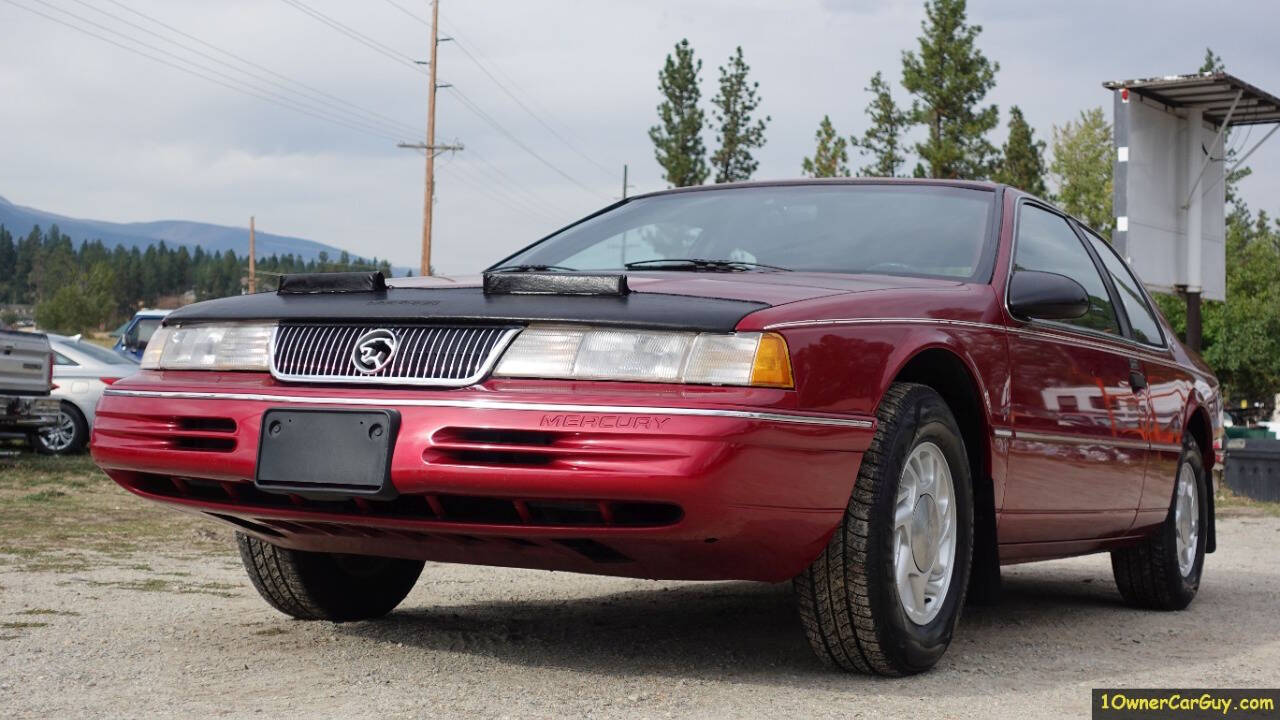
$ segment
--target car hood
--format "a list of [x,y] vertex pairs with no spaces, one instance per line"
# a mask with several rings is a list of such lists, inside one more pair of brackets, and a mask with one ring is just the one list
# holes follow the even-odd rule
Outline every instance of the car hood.
[[166,326],[186,322],[267,320],[385,323],[425,321],[507,323],[542,322],[589,322],[593,324],[725,332],[733,330],[746,315],[773,307],[838,295],[939,285],[940,281],[890,276],[787,272],[707,273],[657,271],[627,273],[630,294],[622,296],[540,295],[494,295],[483,292],[482,276],[389,278],[386,292],[343,292],[296,295],[264,293],[201,302],[179,309],[165,319]]

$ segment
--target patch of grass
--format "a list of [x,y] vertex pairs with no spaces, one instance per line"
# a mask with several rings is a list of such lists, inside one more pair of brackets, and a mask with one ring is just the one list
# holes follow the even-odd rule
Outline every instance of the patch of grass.
[[1235,493],[1224,486],[1219,485],[1218,489],[1215,495],[1215,510],[1233,510],[1244,511],[1239,514],[1261,514],[1273,517],[1280,517],[1280,503],[1255,500]]
[[69,496],[66,492],[56,489],[48,489],[20,497],[20,502],[37,503],[43,503],[57,500]]
[[86,580],[87,584],[98,587],[111,587],[124,590],[144,592],[166,592],[180,594],[205,594],[220,597],[235,597],[235,593],[225,592],[238,586],[214,582],[193,584],[176,582],[159,578],[149,578],[144,580],[106,581]]
[[43,627],[47,627],[50,623],[29,621],[16,621],[14,622],[0,622],[0,628],[9,629],[26,629]]
[[282,627],[272,627],[254,631],[252,634],[262,636],[274,636],[287,634],[288,630]]
[[132,496],[95,467],[87,454],[68,456],[44,456],[27,452],[11,457],[0,457],[0,564],[26,571],[76,572],[100,565],[128,566],[149,572],[152,568],[139,563],[137,556],[141,552],[188,553],[205,556],[214,551],[226,552],[231,545],[231,531]]
[[17,615],[37,615],[60,616],[80,616],[79,612],[41,608],[33,608],[18,612]]

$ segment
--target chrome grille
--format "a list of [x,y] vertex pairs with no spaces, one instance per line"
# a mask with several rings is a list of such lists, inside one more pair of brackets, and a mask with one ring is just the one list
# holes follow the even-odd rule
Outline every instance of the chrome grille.
[[[443,386],[461,386],[475,383],[484,377],[519,329],[514,327],[387,324],[336,324],[281,323],[274,332],[271,351],[271,374],[280,380],[306,382],[404,384]],[[357,343],[367,334],[379,330],[389,331],[396,339],[396,347],[386,365],[372,372],[362,372],[353,361]]]

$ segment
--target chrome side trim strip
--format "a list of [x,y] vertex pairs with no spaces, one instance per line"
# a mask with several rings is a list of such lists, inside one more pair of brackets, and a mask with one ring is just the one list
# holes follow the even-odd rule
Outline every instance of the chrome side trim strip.
[[1021,431],[1017,431],[1014,439],[1032,442],[1040,442],[1056,444],[1085,445],[1095,445],[1145,450],[1150,446],[1148,442],[1141,440],[1129,440],[1118,438],[1109,438]]
[[882,324],[921,324],[951,326],[1002,331],[1008,329],[1002,325],[971,321],[934,318],[838,318],[836,319],[789,321],[767,325],[764,329],[769,330],[789,328],[855,325]]
[[1014,434],[1011,429],[1003,428],[995,428],[993,431],[994,436],[1000,438],[1012,438]]
[[113,396],[175,399],[206,399],[252,401],[324,405],[348,405],[390,407],[402,406],[419,407],[446,407],[499,410],[524,410],[548,412],[572,412],[724,417],[784,423],[868,429],[874,426],[872,420],[752,411],[692,408],[545,403],[487,400],[452,400],[417,398],[400,398],[326,397],[245,393],[162,391],[115,389],[107,388],[103,394]]

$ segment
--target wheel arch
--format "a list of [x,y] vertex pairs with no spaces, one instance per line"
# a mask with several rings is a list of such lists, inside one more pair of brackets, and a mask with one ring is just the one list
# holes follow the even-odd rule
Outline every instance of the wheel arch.
[[973,367],[953,347],[934,345],[919,349],[899,367],[893,377],[893,382],[911,382],[926,385],[940,394],[956,418],[969,459],[974,498],[974,532],[973,579],[990,579],[992,572],[998,577],[999,567],[996,513],[996,497],[992,467],[994,459],[991,443],[991,426],[984,400],[984,390]]
[[1202,404],[1192,406],[1184,426],[1187,432],[1196,444],[1201,456],[1206,487],[1206,513],[1207,521],[1205,553],[1210,553],[1216,551],[1216,515],[1214,505],[1214,491],[1212,470],[1216,462],[1215,452],[1213,446],[1213,433],[1211,421],[1207,411]]

